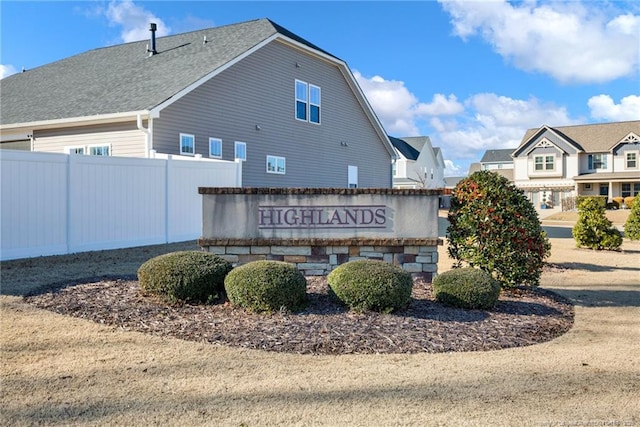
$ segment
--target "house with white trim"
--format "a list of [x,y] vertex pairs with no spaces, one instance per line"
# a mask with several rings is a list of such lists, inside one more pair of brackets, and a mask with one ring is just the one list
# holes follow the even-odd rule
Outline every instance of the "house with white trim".
[[0,86],[0,148],[67,153],[135,157],[153,157],[158,154],[243,161],[242,180],[244,186],[267,187],[391,187],[394,149],[386,133],[345,62],[268,19],[260,19],[247,22],[156,38],[155,25],[151,24],[149,40],[95,49],[2,79]]
[[514,184],[524,190],[536,206],[546,201],[552,206],[559,206],[564,198],[574,196],[606,196],[610,202],[615,197],[639,196],[640,192],[640,120],[632,121],[570,126],[553,127],[545,125],[539,128],[527,130],[519,146],[512,154],[514,162]]
[[480,170],[487,170],[498,173],[506,178],[513,183],[514,177],[514,161],[510,154],[515,150],[512,148],[510,149],[489,149],[485,151],[480,161]]
[[393,184],[394,188],[419,188],[436,189],[445,187],[444,176],[444,171],[445,167],[442,153],[439,147],[432,147],[431,139],[427,136],[419,136],[417,137],[405,137],[401,138],[389,137],[390,140],[397,153],[396,159],[393,165]]

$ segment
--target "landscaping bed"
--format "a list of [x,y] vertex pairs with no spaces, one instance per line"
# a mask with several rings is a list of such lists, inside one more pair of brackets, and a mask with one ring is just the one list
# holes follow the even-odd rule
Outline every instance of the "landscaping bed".
[[443,352],[483,351],[530,345],[548,341],[568,331],[573,326],[573,305],[554,293],[540,289],[517,289],[502,291],[498,305],[491,311],[457,309],[435,302],[430,283],[418,280],[414,282],[411,304],[406,308],[391,314],[350,312],[329,297],[326,277],[307,277],[307,292],[310,304],[300,313],[253,314],[232,306],[227,302],[207,305],[167,304],[155,298],[142,295],[137,280],[111,279],[72,285],[48,292],[25,297],[27,302],[41,308],[125,330],[208,343],[271,351],[310,354],[434,353]]

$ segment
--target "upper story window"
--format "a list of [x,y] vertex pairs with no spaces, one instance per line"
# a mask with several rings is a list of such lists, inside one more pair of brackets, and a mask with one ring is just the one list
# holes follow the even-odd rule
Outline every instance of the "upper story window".
[[535,171],[545,171],[554,170],[555,156],[551,155],[540,155],[534,157],[534,167]]
[[607,155],[603,153],[599,154],[589,154],[588,159],[588,170],[607,169]]
[[267,170],[266,168],[267,173],[284,174],[286,173],[286,158],[282,157],[267,155],[266,159],[267,163]]
[[636,169],[638,164],[638,153],[636,152],[627,152],[625,156],[625,168],[628,169]]
[[295,102],[296,106],[295,115],[297,120],[306,121],[320,125],[321,96],[321,88],[317,86],[299,80],[295,80]]
[[221,158],[222,156],[222,140],[217,138],[209,138],[209,156],[215,158]]
[[180,133],[180,155],[195,155],[195,136],[190,134],[184,134]]
[[234,158],[237,160],[246,161],[247,157],[247,153],[246,144],[247,143],[235,141],[235,151]]

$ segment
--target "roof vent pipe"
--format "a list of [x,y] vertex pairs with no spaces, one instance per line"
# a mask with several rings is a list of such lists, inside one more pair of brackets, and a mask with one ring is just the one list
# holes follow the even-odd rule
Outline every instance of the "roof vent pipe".
[[149,56],[153,56],[153,55],[157,54],[156,45],[156,35],[157,25],[154,23],[150,23],[151,40],[150,38],[151,47],[147,49],[149,53]]

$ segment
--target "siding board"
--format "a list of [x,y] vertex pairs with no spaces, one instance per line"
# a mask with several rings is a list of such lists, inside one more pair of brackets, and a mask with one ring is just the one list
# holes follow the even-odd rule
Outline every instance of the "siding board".
[[[347,165],[359,166],[359,187],[390,187],[391,157],[337,66],[277,42],[273,42],[223,72],[163,110],[158,119],[154,119],[154,150],[179,155],[179,133],[195,134],[196,141],[196,153],[208,157],[208,137],[220,138],[223,142],[223,160],[233,160],[235,140],[247,143],[247,160],[243,166],[243,185],[265,187],[347,187]],[[318,86],[322,90],[320,126],[295,120],[294,83],[296,79]],[[279,175],[266,173],[266,155],[286,157],[286,175]],[[341,141],[348,143],[347,147],[340,145]]]

